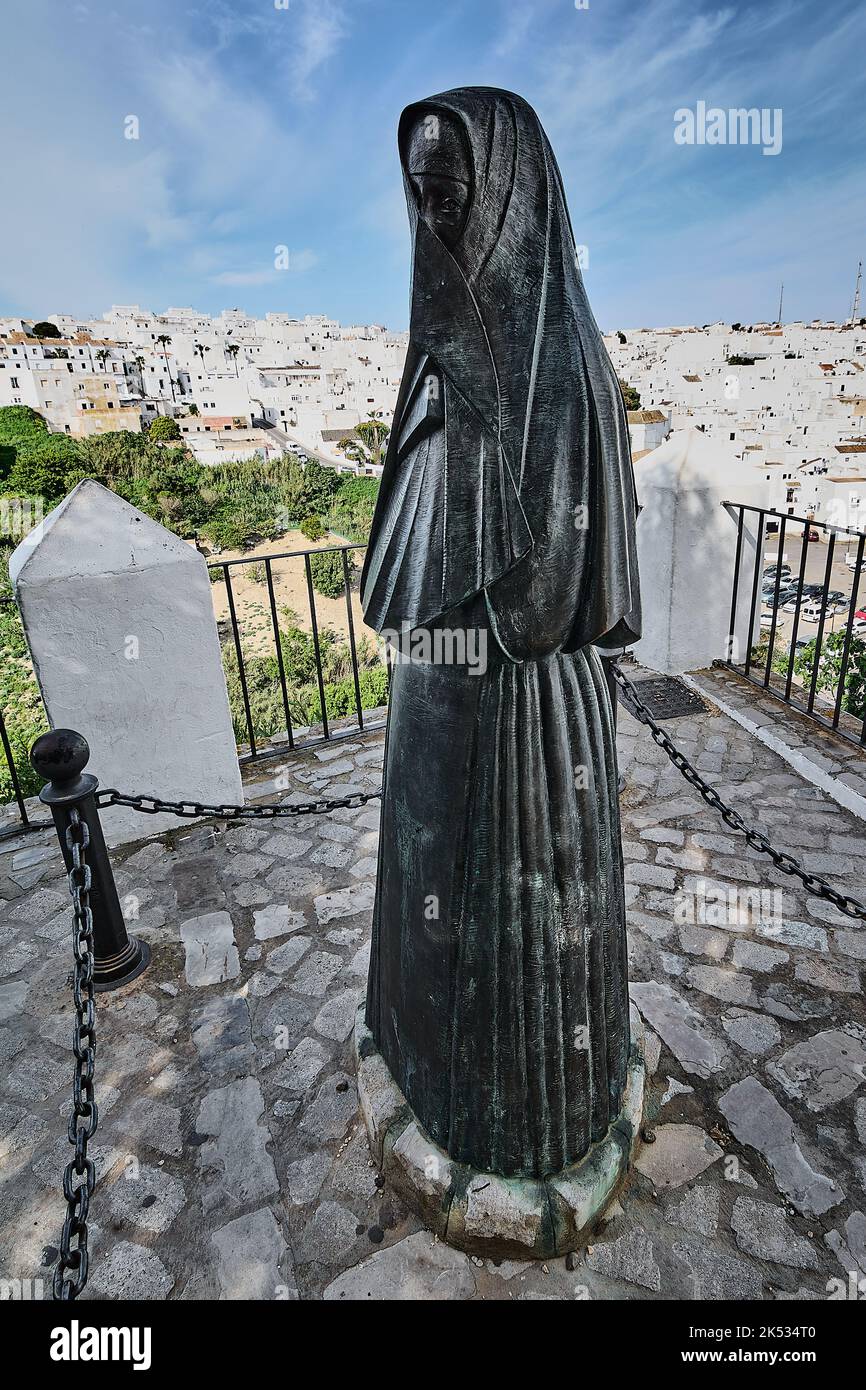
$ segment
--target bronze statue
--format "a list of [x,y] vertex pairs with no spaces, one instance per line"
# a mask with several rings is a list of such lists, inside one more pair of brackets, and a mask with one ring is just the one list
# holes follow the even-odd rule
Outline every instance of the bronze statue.
[[468,87],[433,97],[404,111],[398,132],[413,242],[411,339],[362,580],[366,621],[397,647],[387,733],[379,868],[365,1021],[378,1049],[423,1128],[452,1160],[495,1175],[545,1178],[580,1159],[616,1119],[622,1104],[629,1046],[625,920],[614,732],[610,698],[597,647],[620,648],[640,636],[640,609],[634,532],[636,509],[627,425],[620,390],[583,287],[559,171],[539,119],[524,100],[505,91]]

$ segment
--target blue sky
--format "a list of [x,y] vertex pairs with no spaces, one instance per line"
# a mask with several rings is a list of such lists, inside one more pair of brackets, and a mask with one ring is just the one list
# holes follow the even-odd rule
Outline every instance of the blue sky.
[[[394,134],[404,104],[454,85],[497,85],[521,92],[539,111],[562,167],[577,240],[588,247],[587,286],[603,328],[774,317],[783,278],[786,318],[842,317],[849,311],[858,259],[866,259],[863,71],[866,10],[861,0],[727,0],[590,0],[586,11],[567,0],[292,0],[219,0],[147,0],[146,5],[113,5],[110,0],[28,0],[3,6],[0,34],[5,210],[0,222],[0,314],[100,313],[113,302],[145,305],[329,314],[345,321],[407,325],[409,245]],[[754,146],[682,146],[673,141],[674,111],[703,101],[710,106],[782,108],[783,148],[774,158]],[[274,269],[274,247],[289,247],[289,270]],[[124,121],[137,116],[139,140],[125,139]]]

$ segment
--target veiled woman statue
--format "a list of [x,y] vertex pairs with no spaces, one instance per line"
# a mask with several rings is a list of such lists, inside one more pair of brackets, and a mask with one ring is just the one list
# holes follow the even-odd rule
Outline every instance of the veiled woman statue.
[[[365,1021],[378,1049],[425,1131],[452,1159],[491,1174],[542,1178],[580,1159],[615,1119],[621,1107],[629,1046],[624,902],[612,708],[597,645],[622,646],[639,636],[640,614],[634,531],[636,507],[628,434],[619,385],[585,296],[559,170],[537,116],[522,98],[494,89],[470,88],[441,94],[404,111],[398,133],[414,245],[410,342],[362,582],[365,619],[415,655],[395,662],[387,733],[379,868]],[[462,634],[475,660],[460,660]]]

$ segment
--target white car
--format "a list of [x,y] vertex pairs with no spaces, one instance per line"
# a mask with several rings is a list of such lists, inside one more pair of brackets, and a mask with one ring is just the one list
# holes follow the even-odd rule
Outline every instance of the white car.
[[800,613],[800,619],[808,622],[812,622],[816,623],[820,621],[822,606],[820,603],[812,602],[805,602],[801,608]]

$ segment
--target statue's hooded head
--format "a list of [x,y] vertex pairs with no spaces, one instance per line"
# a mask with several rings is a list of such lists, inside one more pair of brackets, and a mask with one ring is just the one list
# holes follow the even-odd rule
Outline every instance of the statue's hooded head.
[[[398,422],[427,360],[444,378],[446,446],[440,494],[426,477],[423,507],[399,463],[399,427],[392,432],[364,575],[365,612],[373,625],[420,624],[482,590],[497,613],[506,651],[510,587],[531,585],[542,608],[558,607],[571,647],[604,637],[627,640],[640,630],[634,531],[635,500],[627,425],[618,383],[585,295],[559,169],[540,121],[528,103],[516,94],[489,88],[463,88],[434,96],[404,109],[398,132],[413,247],[410,353],[395,417]],[[548,573],[558,585],[557,606],[539,593]]]

